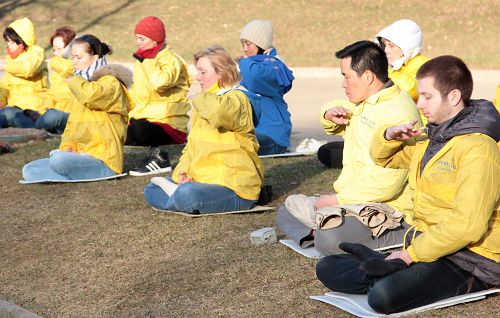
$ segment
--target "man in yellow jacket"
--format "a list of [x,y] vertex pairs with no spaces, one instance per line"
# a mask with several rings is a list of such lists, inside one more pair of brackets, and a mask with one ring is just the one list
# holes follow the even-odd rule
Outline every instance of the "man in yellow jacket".
[[453,56],[441,56],[426,62],[417,73],[419,97],[418,106],[428,119],[427,132],[428,139],[411,146],[407,145],[407,141],[421,134],[422,130],[415,126],[416,120],[403,125],[379,127],[373,140],[370,152],[373,159],[379,166],[396,169],[409,169],[409,185],[414,191],[413,199],[412,228],[407,232],[405,250],[394,252],[387,256],[369,250],[357,244],[345,244],[341,247],[356,256],[328,257],[317,264],[317,277],[328,287],[336,291],[351,293],[368,293],[368,303],[375,311],[386,314],[408,310],[447,298],[500,285],[500,155],[498,143],[500,139],[500,115],[491,102],[484,100],[470,100],[473,85],[471,73],[463,61]]
[[43,48],[36,45],[35,28],[31,21],[27,18],[23,18],[14,21],[6,28],[3,35],[8,47],[7,51],[5,73],[3,77],[0,81],[0,126],[33,127],[33,121],[24,114],[22,110],[28,110],[41,111],[40,108],[42,101],[38,93],[48,86],[47,79],[43,71],[43,66],[45,58]]
[[[407,170],[398,170],[378,167],[369,156],[369,146],[376,130],[382,126],[392,126],[416,120],[420,123],[420,116],[412,99],[388,78],[388,62],[385,54],[375,43],[368,41],[361,41],[350,45],[336,53],[337,58],[341,58],[340,67],[344,78],[342,85],[349,100],[335,100],[324,105],[321,110],[321,122],[327,134],[343,135],[345,142],[343,153],[343,168],[340,175],[334,184],[335,194],[320,197],[316,204],[316,209],[344,204],[367,202],[383,202],[408,215],[411,210],[411,199],[408,193],[404,191],[407,184]],[[357,220],[346,217],[343,225],[333,229],[316,231],[314,243],[319,252],[326,255],[339,253],[338,244],[345,241],[363,242],[373,248],[384,247],[402,242],[405,224],[401,228],[388,231],[383,235],[373,239],[370,229]],[[287,210],[280,209],[277,221],[279,227],[290,237],[299,242],[311,229],[301,228],[290,216]]]

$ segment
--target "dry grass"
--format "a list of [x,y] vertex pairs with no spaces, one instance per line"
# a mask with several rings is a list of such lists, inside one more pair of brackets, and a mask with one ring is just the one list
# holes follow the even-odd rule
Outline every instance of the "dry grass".
[[[251,247],[248,234],[253,230],[274,224],[275,212],[193,219],[153,212],[143,201],[142,190],[150,178],[127,178],[105,182],[81,184],[19,185],[20,169],[26,162],[46,156],[50,150],[57,147],[57,140],[20,146],[15,153],[0,156],[0,188],[2,195],[0,214],[0,297],[47,317],[316,317],[328,315],[342,317],[349,316],[335,308],[307,299],[309,295],[324,293],[326,289],[315,279],[314,268],[316,262],[300,257],[278,244],[261,247]],[[133,26],[143,15],[156,14],[166,21],[169,43],[188,60],[194,51],[218,42],[236,55],[239,51],[239,29],[253,18],[266,18],[274,21],[277,47],[292,66],[332,66],[332,52],[352,41],[373,36],[379,29],[398,18],[406,17],[416,19],[424,29],[426,47],[424,53],[430,56],[446,53],[457,54],[475,67],[499,68],[500,52],[496,35],[500,5],[497,1],[338,1],[242,2],[225,0],[212,3],[189,0],[183,2],[106,0],[97,1],[5,0],[0,3],[0,28],[17,18],[28,15],[36,24],[40,44],[47,47],[49,34],[57,26],[68,24],[83,32],[94,33],[115,47],[115,59],[127,62],[133,49]],[[277,207],[291,193],[327,193],[338,171],[324,169],[314,157],[284,159],[265,160],[266,182],[273,185],[275,200],[271,203]],[[497,317],[497,297],[475,303],[429,312],[424,316],[469,317]],[[127,166],[140,160],[141,154],[127,153]],[[180,147],[169,147],[174,163],[180,154]]]
[[[250,246],[249,233],[253,230],[274,224],[275,213],[218,216],[194,219],[154,212],[143,201],[142,190],[150,178],[127,178],[97,183],[77,184],[21,185],[17,183],[23,164],[46,155],[50,149],[57,147],[57,140],[20,146],[15,153],[0,156],[2,205],[0,217],[0,298],[17,304],[46,317],[316,317],[327,315],[342,317],[349,316],[335,308],[307,299],[308,295],[321,294],[327,290],[315,279],[315,261],[300,257],[279,244],[257,247]],[[266,183],[272,184],[276,196],[272,204],[276,206],[290,193],[325,193],[338,171],[325,169],[313,156],[297,158],[266,160]],[[497,297],[480,302],[426,313],[426,316],[495,317]],[[141,159],[141,153],[131,152],[127,154],[127,164],[131,165]],[[174,163],[179,156],[180,146],[169,147]]]
[[343,1],[339,0],[277,1],[272,0],[248,2],[232,0],[210,1],[110,0],[90,1],[70,0],[64,1],[42,0],[4,0],[0,6],[0,26],[4,27],[16,18],[28,16],[35,22],[40,45],[47,47],[50,35],[57,26],[72,25],[80,34],[93,33],[116,48],[114,58],[124,62],[132,61],[131,54],[134,50],[133,27],[143,16],[156,15],[165,20],[168,40],[172,47],[190,62],[193,53],[215,43],[221,44],[230,50],[235,56],[240,53],[239,30],[252,19],[261,18],[273,20],[275,30],[275,44],[281,54],[291,66],[330,66],[334,65],[333,52],[356,40],[373,38],[376,33],[387,25],[400,18],[411,18],[421,25],[424,33],[424,54],[432,57],[444,54],[454,54],[461,57],[474,68],[500,68],[500,46],[498,38],[500,2],[495,0],[471,0],[405,1],[361,0]]

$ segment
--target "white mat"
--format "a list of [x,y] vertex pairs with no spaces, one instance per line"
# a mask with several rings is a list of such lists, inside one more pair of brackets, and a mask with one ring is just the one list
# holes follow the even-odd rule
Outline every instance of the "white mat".
[[320,253],[313,247],[302,248],[301,246],[294,241],[290,239],[285,239],[287,240],[280,239],[279,242],[295,251],[296,252],[308,258],[317,259],[321,257]]
[[275,209],[274,207],[258,206],[256,206],[251,209],[245,210],[232,211],[224,212],[213,213],[195,214],[183,212],[174,211],[158,209],[153,207],[153,210],[166,213],[170,213],[178,215],[186,216],[194,218],[201,217],[210,216],[214,216],[230,214],[236,214],[253,213],[260,212],[271,211]]
[[286,152],[281,154],[265,155],[261,155],[258,157],[263,158],[270,158],[283,157],[287,157],[304,156],[308,156],[315,155],[315,153],[294,152],[293,152]]
[[[321,256],[319,252],[313,247],[302,248],[299,244],[290,239],[289,239],[282,240],[278,241],[296,252],[308,258],[317,259],[321,258]],[[373,249],[377,251],[381,251],[398,248],[402,247],[402,244],[397,244],[389,246]]]
[[123,177],[128,175],[127,173],[124,173],[120,174],[107,177],[101,178],[90,179],[76,180],[53,180],[49,179],[47,180],[29,181],[23,180],[19,180],[19,183],[23,184],[27,184],[48,183],[72,183],[89,182],[93,182],[97,181],[114,179]]
[[362,295],[347,294],[335,292],[329,292],[324,295],[310,296],[311,299],[321,301],[339,308],[356,316],[365,318],[380,317],[399,317],[418,313],[429,310],[442,308],[455,305],[474,301],[486,298],[486,295],[491,294],[499,293],[500,289],[492,289],[479,292],[453,297],[403,312],[386,315],[375,312],[368,304],[366,294]]

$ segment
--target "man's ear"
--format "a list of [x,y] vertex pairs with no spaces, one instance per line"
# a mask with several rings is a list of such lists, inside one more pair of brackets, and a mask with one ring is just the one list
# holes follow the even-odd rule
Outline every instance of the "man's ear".
[[371,85],[375,79],[375,76],[373,72],[369,70],[365,70],[365,71],[362,75],[362,77],[366,82],[369,85]]
[[453,106],[457,106],[462,100],[461,91],[457,89],[454,89],[448,93],[447,97],[449,104]]

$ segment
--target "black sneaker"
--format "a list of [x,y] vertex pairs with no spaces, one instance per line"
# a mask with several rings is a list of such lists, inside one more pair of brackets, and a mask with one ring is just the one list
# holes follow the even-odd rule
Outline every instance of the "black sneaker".
[[128,172],[132,176],[143,176],[163,173],[172,171],[172,168],[168,156],[168,152],[162,151],[158,148],[152,148],[150,152],[149,158],[139,167],[133,169]]

